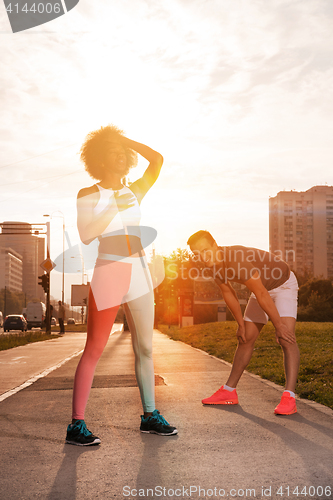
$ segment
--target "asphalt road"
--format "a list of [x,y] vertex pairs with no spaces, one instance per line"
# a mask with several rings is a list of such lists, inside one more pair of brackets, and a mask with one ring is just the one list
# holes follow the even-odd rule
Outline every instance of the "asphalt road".
[[0,385],[1,450],[0,467],[1,479],[0,500],[32,499],[57,500],[162,498],[167,499],[187,498],[200,499],[231,498],[282,499],[333,499],[333,411],[319,405],[298,400],[298,413],[289,417],[275,416],[273,412],[283,389],[246,373],[239,384],[239,406],[202,407],[201,399],[213,393],[226,379],[229,365],[189,346],[172,340],[155,330],[154,353],[157,407],[170,423],[177,426],[179,435],[167,437],[141,434],[139,430],[141,409],[139,394],[135,382],[130,333],[117,331],[111,335],[97,369],[86,413],[87,426],[103,440],[100,446],[83,448],[64,444],[65,435],[71,414],[71,392],[74,372],[84,343],[85,334],[67,334],[62,338],[17,348],[0,353]]

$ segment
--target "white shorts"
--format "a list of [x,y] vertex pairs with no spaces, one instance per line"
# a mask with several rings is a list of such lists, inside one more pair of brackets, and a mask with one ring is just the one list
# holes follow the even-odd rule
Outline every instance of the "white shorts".
[[[296,319],[297,315],[297,306],[298,286],[297,279],[292,271],[288,280],[280,286],[268,292],[272,299],[279,313],[280,317],[292,317]],[[244,321],[248,321],[254,323],[266,324],[268,321],[268,316],[259,305],[255,295],[252,292],[251,294],[244,313]]]

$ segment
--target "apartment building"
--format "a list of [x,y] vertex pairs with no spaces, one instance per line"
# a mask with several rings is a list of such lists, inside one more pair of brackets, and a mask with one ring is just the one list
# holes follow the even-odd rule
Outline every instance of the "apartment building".
[[22,292],[22,271],[23,269],[22,256],[17,252],[11,248],[0,247],[0,289],[7,287],[10,291],[15,292]]
[[38,285],[38,275],[41,275],[43,271],[40,267],[40,263],[45,259],[45,239],[37,235],[33,230],[31,224],[23,222],[1,222],[2,231],[0,234],[0,246],[6,248],[11,248],[21,256],[22,260],[22,291],[27,294],[27,297],[31,297],[38,298],[43,301],[46,298],[42,287]]
[[333,279],[333,186],[315,186],[304,192],[288,191],[281,191],[276,196],[269,199],[269,233],[270,251],[278,254],[287,261],[293,270],[300,274],[307,272],[316,277],[322,276],[326,279]]

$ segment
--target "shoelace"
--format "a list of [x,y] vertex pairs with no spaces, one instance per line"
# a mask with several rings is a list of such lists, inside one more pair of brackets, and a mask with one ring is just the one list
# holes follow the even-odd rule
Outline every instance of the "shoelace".
[[166,420],[159,412],[158,410],[154,410],[152,417],[153,415],[159,423],[160,422],[161,424],[169,426],[170,425]]
[[78,421],[75,425],[80,431],[83,435],[87,437],[91,435],[92,433],[88,430],[84,421],[80,421],[78,424]]

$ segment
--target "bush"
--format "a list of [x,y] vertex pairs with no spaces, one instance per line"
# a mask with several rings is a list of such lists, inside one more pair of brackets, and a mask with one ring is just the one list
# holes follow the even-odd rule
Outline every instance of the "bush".
[[[332,284],[330,280],[318,279],[311,279],[299,288],[299,306],[306,306],[310,305],[310,301],[317,300],[317,304],[320,300],[325,302],[329,302],[333,308],[333,288]],[[318,300],[315,297],[313,294],[314,292],[317,294]]]
[[299,306],[297,319],[300,321],[333,322],[333,287],[330,280],[318,279],[311,279],[299,288]]
[[216,322],[218,317],[218,306],[215,304],[195,304],[194,307],[194,324],[203,324],[207,323]]
[[298,309],[298,313],[297,317],[298,321],[330,322],[333,322],[333,309],[329,301],[324,299],[318,295],[318,292],[312,292],[308,302],[308,306],[300,306]]

